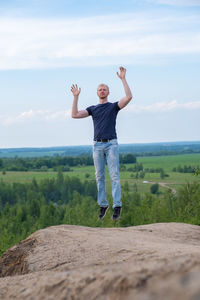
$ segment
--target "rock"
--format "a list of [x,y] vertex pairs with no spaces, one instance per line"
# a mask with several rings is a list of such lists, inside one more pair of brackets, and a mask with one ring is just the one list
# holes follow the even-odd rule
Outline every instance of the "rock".
[[178,223],[158,223],[147,225],[123,228],[93,228],[67,225],[53,226],[36,232],[16,246],[8,250],[0,259],[0,299],[54,299],[59,300],[63,299],[78,300],[88,299],[111,300],[133,299],[142,300],[173,300],[177,299],[188,300],[195,300],[200,299],[200,226]]

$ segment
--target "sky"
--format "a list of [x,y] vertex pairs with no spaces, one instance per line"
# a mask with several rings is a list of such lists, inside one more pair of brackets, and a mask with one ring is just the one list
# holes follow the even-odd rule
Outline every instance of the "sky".
[[0,0],[0,148],[39,147],[79,145],[91,145],[93,138],[93,118],[71,119],[71,109],[73,98],[70,88],[73,83],[77,83],[81,88],[78,107],[81,110],[98,103],[96,90],[99,83],[106,83],[110,89],[109,102],[119,101],[124,95],[123,86],[116,73],[121,65],[127,69],[126,78],[134,97],[127,107],[119,111],[117,119],[117,133],[119,144],[185,141],[200,141],[200,0],[81,0]]

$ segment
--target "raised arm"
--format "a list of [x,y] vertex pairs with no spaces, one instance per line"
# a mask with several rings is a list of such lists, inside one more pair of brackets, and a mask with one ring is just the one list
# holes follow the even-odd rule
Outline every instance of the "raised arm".
[[125,93],[126,96],[121,99],[118,103],[119,108],[121,109],[125,107],[131,100],[132,98],[132,94],[125,77],[126,73],[126,69],[122,67],[120,67],[120,74],[117,72],[118,77],[121,79],[124,89]]
[[89,116],[89,114],[87,110],[82,110],[78,111],[78,101],[79,95],[81,91],[81,88],[78,88],[77,84],[73,84],[71,88],[71,92],[72,92],[74,97],[72,107],[72,118],[84,118]]

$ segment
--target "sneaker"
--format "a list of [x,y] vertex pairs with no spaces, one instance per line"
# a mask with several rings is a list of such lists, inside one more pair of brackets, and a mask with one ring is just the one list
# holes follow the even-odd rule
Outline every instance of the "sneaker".
[[102,220],[106,214],[107,210],[108,210],[109,206],[105,206],[107,207],[100,207],[99,221],[100,220]]
[[120,207],[115,207],[114,210],[113,217],[112,218],[114,221],[118,219],[119,219],[121,213],[121,209],[123,208]]

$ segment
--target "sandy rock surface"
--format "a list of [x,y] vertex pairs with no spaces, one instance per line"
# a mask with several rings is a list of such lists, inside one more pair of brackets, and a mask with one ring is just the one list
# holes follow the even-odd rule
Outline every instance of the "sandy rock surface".
[[130,299],[147,300],[170,300],[185,299],[200,300],[200,226],[178,223],[161,223],[147,225],[123,228],[93,228],[67,225],[53,226],[36,232],[24,241],[8,250],[0,259],[0,299],[54,299],[58,300],[62,299],[79,300],[86,299],[91,300],[96,299],[107,300]]

